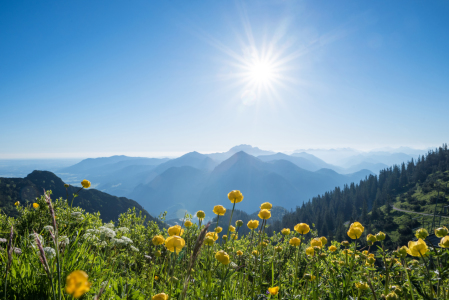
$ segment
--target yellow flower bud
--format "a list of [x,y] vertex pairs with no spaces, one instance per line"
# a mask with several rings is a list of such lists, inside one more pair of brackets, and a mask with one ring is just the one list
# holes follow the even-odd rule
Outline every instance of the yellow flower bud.
[[91,185],[90,181],[89,181],[85,179],[81,182],[82,187],[87,189],[87,187],[88,189]]
[[428,234],[427,230],[423,228],[416,230],[415,236],[419,239],[423,239],[427,238]]

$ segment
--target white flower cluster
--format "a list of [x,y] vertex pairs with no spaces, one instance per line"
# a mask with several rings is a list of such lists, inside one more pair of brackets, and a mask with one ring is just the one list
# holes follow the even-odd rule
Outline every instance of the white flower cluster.
[[[29,234],[29,238],[32,246],[35,247],[37,247],[36,237],[35,234]],[[38,238],[42,246],[44,246],[44,240],[42,236],[38,234],[37,233],[37,238]]]
[[81,212],[75,212],[71,213],[71,215],[76,221],[80,221],[84,220],[84,217]]
[[95,244],[99,242],[100,241],[98,237],[92,232],[87,232],[83,235],[83,239],[87,241],[88,243]]
[[105,226],[102,226],[98,228],[101,240],[105,240],[107,238],[114,238],[116,234],[115,231],[110,228]]
[[115,230],[118,232],[120,232],[124,234],[129,232],[129,228],[125,227],[120,227]]
[[132,251],[137,252],[139,252],[139,249],[131,245],[130,247]]
[[66,236],[62,236],[58,238],[60,239],[59,240],[58,242],[60,247],[64,247],[68,245],[69,243],[69,238]]
[[114,224],[112,223],[108,223],[104,224],[104,227],[111,229],[115,228],[114,227]]
[[53,226],[49,225],[45,226],[44,225],[44,229],[50,231],[48,232],[54,233],[54,229]]
[[115,238],[111,240],[113,245],[118,247],[125,246],[129,244],[133,243],[133,241],[127,237],[123,236],[122,237],[117,239]]
[[50,247],[44,247],[43,249],[46,257],[47,259],[51,259],[55,257],[56,255],[56,253],[54,249]]

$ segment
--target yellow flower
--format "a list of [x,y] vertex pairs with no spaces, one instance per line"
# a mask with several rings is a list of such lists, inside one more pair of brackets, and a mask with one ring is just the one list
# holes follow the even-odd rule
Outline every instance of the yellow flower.
[[379,241],[385,240],[386,236],[386,234],[380,231],[380,233],[379,231],[376,235],[376,240]]
[[403,246],[397,250],[398,255],[403,258],[405,258],[407,255],[407,247],[405,246]]
[[295,224],[294,230],[299,233],[302,234],[307,234],[310,230],[310,229],[309,225],[308,225],[304,223],[300,223],[296,225]]
[[422,228],[416,231],[415,236],[419,239],[425,239],[428,235],[428,233],[426,229]]
[[290,229],[286,228],[285,228],[281,230],[281,233],[284,235],[289,235],[290,233]]
[[319,238],[321,240],[323,247],[326,243],[327,245],[327,238],[323,236]]
[[367,241],[369,241],[373,242],[373,243],[377,241],[377,240],[376,236],[372,234],[368,234],[367,237]]
[[218,234],[215,232],[209,232],[206,234],[206,238],[209,237],[213,239],[215,242],[218,238]]
[[388,300],[394,300],[399,299],[398,295],[394,292],[391,292],[385,296],[385,299]]
[[329,249],[331,252],[335,252],[337,249],[337,247],[333,245],[329,247]]
[[243,254],[244,253],[240,250],[239,250],[235,253],[239,256],[242,256]]
[[160,245],[162,245],[165,241],[164,237],[160,235],[155,235],[157,236],[153,237],[152,242],[155,246]]
[[349,249],[343,249],[342,252],[343,254],[348,255],[352,253],[354,253]]
[[295,237],[294,237],[290,239],[289,242],[290,245],[298,247],[296,246],[299,246],[301,244],[301,240],[299,238]]
[[227,235],[223,235],[222,238],[223,240],[227,240],[228,236],[227,238]]
[[359,222],[355,222],[351,224],[349,229],[347,233],[350,238],[352,239],[356,239],[360,238],[364,230],[364,228]]
[[178,236],[169,236],[165,241],[165,246],[170,252],[174,252],[179,253],[185,245],[185,240],[182,238]]
[[231,234],[231,239],[237,240],[238,239],[238,235],[236,234]]
[[17,202],[16,201],[14,205],[16,206],[19,206],[20,204],[20,202],[18,201]]
[[272,208],[272,204],[268,202],[264,202],[266,203],[261,204],[260,208],[261,210],[264,209],[270,210]]
[[248,228],[254,230],[252,229],[256,229],[259,225],[259,221],[257,220],[250,220],[247,224],[247,226]]
[[213,212],[217,215],[221,216],[225,215],[226,209],[227,208],[225,208],[221,205],[216,205],[218,206],[214,206]]
[[270,218],[271,217],[271,213],[270,211],[266,209],[263,209],[259,212],[258,217],[264,220],[266,220]]
[[231,232],[235,232],[235,227],[231,225],[229,227],[229,231]]
[[371,257],[368,257],[366,261],[367,261],[367,263],[371,265],[374,264],[375,260],[375,258],[370,256]]
[[347,241],[342,241],[341,244],[342,246],[347,247],[349,246],[349,242]]
[[311,246],[313,247],[317,247],[321,248],[322,247],[322,243],[320,239],[319,238],[315,238],[311,240]]
[[91,185],[90,181],[89,181],[85,179],[81,182],[82,187],[87,189],[87,187],[88,189]]
[[241,227],[243,225],[243,221],[242,220],[238,220],[235,222],[236,226],[237,227]]
[[38,207],[39,209],[39,204],[37,203],[33,203],[33,208],[37,209]]
[[213,245],[215,241],[214,238],[210,237],[211,236],[206,236],[205,239],[204,243],[209,246],[212,246]]
[[370,289],[369,288],[369,287],[367,283],[361,282],[356,282],[355,285],[357,289],[362,291]]
[[315,252],[313,247],[308,247],[306,250],[306,254],[309,256],[313,256]]
[[257,250],[253,250],[252,253],[253,256],[258,256],[258,254],[259,254]]
[[157,280],[160,278],[157,276],[155,276],[154,279]]
[[272,287],[268,288],[268,290],[270,294],[271,295],[276,296],[278,294],[279,288],[280,287],[275,286],[277,287]]
[[230,262],[230,258],[228,254],[225,251],[221,250],[215,254],[215,258],[221,263],[225,265],[229,264]]
[[443,248],[449,248],[449,236],[444,236],[446,237],[443,237],[438,245]]
[[171,236],[182,236],[182,235],[184,231],[181,227],[180,225],[174,225],[176,226],[169,227],[168,230],[168,234]]
[[193,224],[190,220],[186,220],[188,221],[185,221],[184,226],[187,228],[191,227]]
[[223,232],[222,231],[222,227],[218,226],[213,230],[217,233]]
[[447,236],[449,232],[448,229],[445,226],[435,229],[435,234],[438,238],[442,238],[446,236],[446,234]]
[[168,300],[169,298],[169,296],[168,295],[164,293],[159,293],[161,294],[158,294],[152,297],[152,300]]
[[234,190],[228,193],[228,198],[231,202],[232,203],[238,203],[242,201],[244,197],[243,197],[242,193],[238,190]]
[[413,242],[415,241],[409,241],[408,245],[408,249],[407,253],[412,256],[419,257],[422,255],[423,256],[425,256],[428,249],[427,245],[421,238],[417,240],[419,241]]
[[201,210],[197,212],[196,215],[199,220],[203,220],[205,217],[205,212]]
[[281,246],[277,246],[273,249],[277,252],[281,252],[282,251],[282,247]]
[[88,276],[85,272],[80,270],[76,270],[69,274],[66,279],[66,286],[65,288],[67,293],[71,295],[75,298],[79,298],[80,297],[90,290],[91,285],[88,281]]

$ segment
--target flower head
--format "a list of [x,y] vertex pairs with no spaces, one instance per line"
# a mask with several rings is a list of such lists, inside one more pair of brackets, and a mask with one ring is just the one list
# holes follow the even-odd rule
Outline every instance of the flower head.
[[15,206],[19,206],[20,204],[20,202],[18,201],[14,203]]
[[333,245],[332,244],[329,248],[329,251],[334,252],[337,250],[337,247]]
[[199,220],[203,220],[205,217],[205,212],[201,210],[197,212],[196,215]]
[[238,190],[234,190],[228,193],[228,198],[231,202],[232,203],[238,203],[242,201],[244,197],[243,197],[242,193]]
[[259,254],[257,250],[253,250],[252,253],[252,255],[257,257]]
[[221,216],[225,215],[226,211],[226,207],[225,209],[222,205],[216,205],[218,206],[214,206],[213,212],[217,215]]
[[243,226],[243,221],[241,220],[237,220],[235,223],[236,227],[240,227]]
[[448,229],[445,226],[435,229],[435,234],[438,238],[442,238],[446,236],[446,234],[447,236],[449,232]]
[[271,213],[270,211],[266,209],[263,209],[259,212],[258,217],[264,220],[266,220],[270,218],[271,217]]
[[306,254],[309,256],[313,256],[315,252],[314,248],[313,247],[310,247],[306,248]]
[[218,226],[213,230],[217,233],[223,232],[222,231],[222,227]]
[[366,241],[370,241],[373,242],[373,243],[377,241],[377,240],[376,236],[372,234],[368,234],[366,239],[368,240]]
[[91,285],[88,281],[88,276],[85,272],[80,270],[76,270],[69,274],[66,279],[66,286],[65,288],[67,293],[71,295],[75,298],[79,298],[80,297],[90,290]]
[[87,189],[87,187],[88,189],[91,185],[90,181],[89,181],[85,179],[81,182],[82,187]]
[[277,285],[276,287],[272,287],[268,288],[268,293],[269,291],[270,295],[275,296],[277,295],[279,291],[279,287]]
[[281,233],[284,235],[289,235],[290,233],[290,229],[286,228],[285,228],[281,230]]
[[425,256],[428,249],[427,244],[420,238],[415,242],[413,241],[409,241],[408,245],[408,249],[407,253],[412,256],[418,257],[423,256]]
[[39,208],[39,204],[37,203],[33,203],[33,208],[38,209]]
[[356,282],[355,285],[357,289],[362,291],[370,289],[369,288],[369,287],[367,283],[363,282]]
[[174,252],[179,253],[185,245],[185,240],[182,238],[178,236],[169,236],[165,241],[165,246],[170,252]]
[[185,221],[184,226],[187,228],[191,227],[193,224],[190,220],[186,220],[188,221]]
[[310,228],[308,224],[304,223],[300,223],[296,225],[295,224],[294,229],[295,231],[301,234],[307,234],[310,230]]
[[380,231],[380,232],[377,233],[376,236],[375,235],[377,241],[381,241],[385,240],[386,236],[386,234]]
[[320,248],[322,247],[322,243],[320,239],[319,238],[315,238],[311,240],[311,245],[312,247],[316,247]]
[[174,225],[176,226],[169,227],[168,230],[168,234],[171,236],[182,236],[182,235],[184,231],[181,227],[180,225]]
[[360,238],[364,230],[364,227],[359,222],[355,222],[351,224],[349,229],[347,233],[350,238],[352,239],[356,239]]
[[323,236],[319,238],[321,241],[323,246],[327,244],[327,238]]
[[449,236],[444,236],[446,237],[443,237],[438,245],[443,248],[449,248]]
[[257,228],[259,225],[259,221],[257,220],[250,220],[247,224],[248,228],[252,230]]
[[264,209],[271,210],[272,206],[272,204],[268,202],[264,202],[266,203],[261,204],[260,208],[261,210]]
[[209,237],[213,239],[214,241],[218,240],[218,234],[215,232],[209,232],[206,234],[206,238]]
[[419,239],[423,239],[427,238],[428,234],[427,230],[423,228],[421,228],[416,231],[415,236]]
[[164,293],[160,293],[152,297],[152,300],[168,300],[169,298],[170,297],[166,294]]
[[229,231],[231,232],[235,232],[235,227],[231,225],[229,227]]
[[230,262],[230,258],[228,254],[225,251],[221,250],[215,254],[215,258],[221,263],[225,265],[229,264]]
[[239,250],[235,253],[239,256],[242,256],[243,254],[244,253],[240,250]]
[[301,240],[299,238],[295,237],[294,237],[290,239],[289,242],[290,245],[298,247],[296,246],[299,246],[301,244]]

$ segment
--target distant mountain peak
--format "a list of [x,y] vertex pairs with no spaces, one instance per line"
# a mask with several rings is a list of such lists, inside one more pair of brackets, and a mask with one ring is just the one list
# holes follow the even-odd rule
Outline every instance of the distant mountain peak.
[[[266,150],[261,150],[260,148],[245,144],[241,144],[233,147],[228,151],[232,152],[236,152],[243,151],[247,152],[256,151],[264,151]],[[267,152],[272,152],[270,151],[266,151]]]

